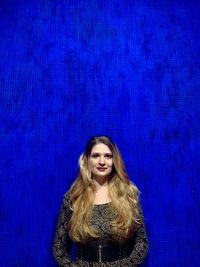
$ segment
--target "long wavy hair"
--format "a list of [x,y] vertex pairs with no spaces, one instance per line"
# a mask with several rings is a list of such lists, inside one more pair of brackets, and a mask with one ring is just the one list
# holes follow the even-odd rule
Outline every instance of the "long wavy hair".
[[86,241],[90,238],[98,238],[98,233],[92,226],[90,223],[95,195],[95,187],[93,183],[92,174],[88,162],[93,146],[102,143],[109,147],[113,155],[113,167],[109,177],[108,184],[109,195],[111,200],[111,205],[117,215],[113,220],[111,226],[113,240],[117,242],[130,238],[135,228],[136,224],[140,224],[141,220],[138,207],[139,201],[139,191],[135,184],[131,182],[126,172],[123,160],[117,147],[111,140],[109,137],[103,136],[98,136],[90,139],[86,145],[85,151],[81,155],[79,159],[79,173],[73,184],[71,186],[69,191],[70,205],[73,211],[72,216],[67,226],[71,239],[75,241],[84,243]]

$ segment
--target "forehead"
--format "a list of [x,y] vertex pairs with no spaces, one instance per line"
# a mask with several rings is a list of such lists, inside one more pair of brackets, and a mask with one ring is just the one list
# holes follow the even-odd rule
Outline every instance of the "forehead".
[[94,145],[91,151],[91,153],[112,153],[110,149],[107,145],[101,143],[99,144]]

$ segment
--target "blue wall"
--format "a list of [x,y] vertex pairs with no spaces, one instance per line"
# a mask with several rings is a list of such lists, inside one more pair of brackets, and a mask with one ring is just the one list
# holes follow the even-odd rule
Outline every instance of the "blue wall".
[[122,153],[130,176],[142,193],[141,197],[150,245],[149,257],[145,266],[156,267],[198,267],[200,260],[200,196],[199,192],[200,182],[200,55],[200,3],[194,0],[154,1],[149,0],[131,1],[126,0],[100,1],[79,0],[67,1],[0,1],[0,133],[1,137],[0,150],[0,169],[1,175],[0,198],[0,248],[1,252],[0,267],[56,267],[52,255],[52,243],[54,238],[55,226],[63,195],[77,174],[77,162],[87,139],[93,135],[105,134],[111,136],[118,145]]

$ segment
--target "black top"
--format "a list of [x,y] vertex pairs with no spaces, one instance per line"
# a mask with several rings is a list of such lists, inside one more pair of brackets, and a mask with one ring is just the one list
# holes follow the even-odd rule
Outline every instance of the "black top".
[[[68,223],[71,217],[72,211],[69,205],[69,197],[67,192],[64,196],[62,205],[59,216],[54,243],[53,249],[53,253],[56,261],[59,267],[70,267],[74,266],[95,267],[126,267],[132,267],[137,266],[142,262],[146,255],[148,251],[148,243],[144,221],[143,216],[141,205],[139,205],[139,212],[142,219],[142,224],[138,225],[137,229],[134,233],[135,244],[129,257],[119,260],[113,262],[95,263],[86,262],[79,259],[74,263],[69,256],[71,251],[72,242],[65,227],[66,223]],[[96,239],[91,240],[90,243],[94,243],[94,245],[98,245],[107,246],[113,244],[111,233],[111,222],[116,215],[116,213],[113,209],[110,202],[105,204],[94,205],[94,206],[91,218],[91,223],[98,233],[100,237]]]

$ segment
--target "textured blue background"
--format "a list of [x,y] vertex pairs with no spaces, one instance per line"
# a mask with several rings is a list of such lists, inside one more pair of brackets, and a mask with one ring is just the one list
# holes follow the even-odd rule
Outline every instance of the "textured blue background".
[[55,226],[63,195],[77,174],[77,162],[87,139],[93,135],[105,134],[111,136],[118,145],[122,153],[130,176],[142,193],[142,202],[150,245],[149,256],[145,266],[156,267],[200,267],[200,196],[199,192],[200,182],[200,41],[200,2],[192,0],[156,1],[151,0],[125,1],[77,1],[6,1],[0,1],[0,126],[0,159],[1,182],[0,191],[0,222],[1,250],[0,267],[56,267],[52,255],[52,243],[54,238]]

